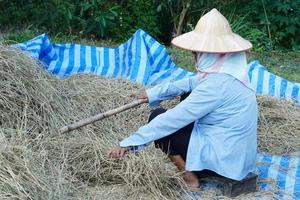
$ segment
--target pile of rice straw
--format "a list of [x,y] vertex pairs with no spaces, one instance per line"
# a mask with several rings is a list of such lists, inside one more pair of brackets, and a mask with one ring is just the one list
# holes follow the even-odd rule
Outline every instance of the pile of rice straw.
[[258,137],[258,145],[260,151],[268,152],[279,155],[282,154],[300,153],[300,109],[295,107],[292,102],[284,101],[279,101],[274,98],[262,96],[257,98],[260,112],[259,118]]
[[[58,130],[63,126],[69,123],[125,104],[133,100],[132,94],[137,94],[143,87],[123,80],[111,80],[89,75],[78,75],[62,80],[58,80],[41,68],[41,64],[21,51],[5,46],[0,46],[0,143],[0,199],[145,199],[189,199],[194,198],[188,195],[180,175],[162,152],[152,147],[137,155],[127,154],[124,159],[118,160],[108,158],[106,152],[122,139],[146,122],[150,109],[145,105],[132,109],[96,123],[65,134],[60,134]],[[264,151],[275,153],[279,153],[296,151],[300,143],[299,138],[299,111],[295,110],[291,104],[262,97],[259,101],[261,111],[259,133],[259,148]],[[176,100],[164,103],[165,107],[175,106]],[[206,193],[208,197],[214,193]]]

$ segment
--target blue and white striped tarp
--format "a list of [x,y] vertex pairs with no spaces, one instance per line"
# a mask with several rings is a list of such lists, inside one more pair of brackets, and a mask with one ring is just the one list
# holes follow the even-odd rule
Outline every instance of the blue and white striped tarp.
[[[260,190],[268,190],[270,186],[270,182],[272,182],[279,188],[283,190],[288,194],[290,194],[293,199],[300,199],[300,159],[299,155],[291,156],[284,155],[282,156],[277,156],[264,153],[259,153],[257,159],[258,173],[260,180],[259,182]],[[279,192],[278,195],[284,195]]]
[[300,90],[299,92],[300,84],[298,83],[292,82],[285,79],[272,73],[268,72],[266,68],[263,66],[257,61],[254,61],[248,64],[249,70],[248,72],[251,84],[255,89],[257,94],[262,94],[275,97],[279,99],[284,99],[291,100],[298,104],[300,103]]
[[[142,30],[138,30],[128,41],[116,48],[107,48],[74,44],[52,44],[47,36],[43,34],[23,43],[12,45],[26,51],[43,62],[46,70],[59,78],[61,78],[80,73],[90,73],[106,77],[119,78],[119,77],[139,83],[143,85],[153,85],[172,80],[177,80],[189,76],[196,75],[192,72],[190,72],[175,65],[168,54],[166,48]],[[299,156],[278,156],[260,153],[257,160],[260,180],[272,178],[278,187],[293,195],[295,199],[300,199],[300,161]],[[257,61],[254,61],[248,64],[249,70],[248,74],[252,85],[258,94],[264,94],[281,99],[293,100],[296,103],[300,103],[300,84],[292,82],[268,72],[266,68]],[[266,189],[269,184],[261,183],[259,188],[262,190]]]
[[[166,48],[142,30],[138,30],[128,41],[116,48],[107,48],[74,44],[52,44],[47,36],[43,34],[23,43],[18,44],[14,46],[27,51],[44,62],[46,69],[59,78],[67,77],[73,74],[82,73],[91,73],[107,77],[120,77],[146,85],[154,85],[166,81],[173,80],[177,80],[194,74],[175,65],[168,54]],[[254,61],[248,64],[249,70],[249,77],[252,84],[258,94],[265,94],[282,99],[294,100],[296,103],[300,102],[300,91],[299,93],[300,84],[292,82],[268,72],[266,68],[257,61]]]
[[194,74],[176,66],[170,58],[164,46],[159,43],[142,30],[138,30],[128,41],[116,48],[107,48],[74,44],[51,44],[49,38],[44,34],[36,37],[29,41],[14,46],[27,51],[44,62],[46,69],[56,76],[60,78],[66,77],[73,74],[80,73],[90,73],[107,77],[120,77],[146,85],[154,85],[161,81],[182,79],[183,77],[192,75]]

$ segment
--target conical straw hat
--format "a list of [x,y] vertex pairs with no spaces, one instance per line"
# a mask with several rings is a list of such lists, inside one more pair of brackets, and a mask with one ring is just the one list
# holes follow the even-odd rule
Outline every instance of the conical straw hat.
[[218,10],[214,8],[203,16],[201,17],[193,31],[183,34],[177,37],[172,40],[172,44],[180,48],[192,51],[200,52],[215,53],[224,53],[244,51],[252,48],[252,44],[247,40],[236,34],[232,32],[231,28],[227,20]]

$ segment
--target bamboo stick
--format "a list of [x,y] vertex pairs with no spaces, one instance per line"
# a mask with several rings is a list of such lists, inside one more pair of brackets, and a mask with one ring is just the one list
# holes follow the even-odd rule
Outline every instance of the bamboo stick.
[[79,128],[86,125],[90,124],[108,117],[119,113],[129,109],[137,106],[143,103],[145,103],[145,101],[141,99],[139,99],[132,102],[119,107],[105,112],[104,113],[100,113],[96,115],[86,118],[72,124],[67,125],[61,128],[60,131],[61,133],[65,133]]

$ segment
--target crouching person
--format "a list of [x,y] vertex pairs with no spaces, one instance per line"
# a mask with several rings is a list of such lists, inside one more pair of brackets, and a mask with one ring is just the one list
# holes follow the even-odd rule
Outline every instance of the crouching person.
[[120,142],[120,146],[114,148],[107,153],[113,157],[121,157],[131,148],[138,149],[152,142],[169,156],[170,160],[183,172],[183,178],[190,187],[199,188],[198,175],[210,173],[236,180],[241,180],[256,169],[257,137],[257,105],[255,93],[251,88],[248,77],[247,61],[245,52],[252,47],[250,42],[233,33],[225,17],[214,8],[200,19],[194,31],[176,37],[172,42],[176,46],[191,51],[195,58],[197,71],[197,75],[180,80],[159,85],[145,91],[139,98],[154,106],[164,101],[180,95],[182,101],[176,106],[168,111],[161,108],[154,110],[149,117],[149,123],[141,127],[129,137]]

